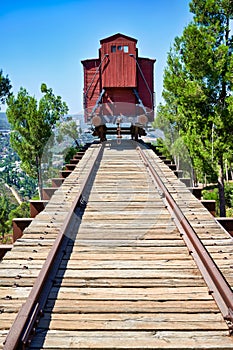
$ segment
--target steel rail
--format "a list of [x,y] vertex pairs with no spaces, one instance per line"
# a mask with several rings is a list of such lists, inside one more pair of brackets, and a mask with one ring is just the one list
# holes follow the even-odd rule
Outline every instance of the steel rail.
[[81,185],[78,193],[63,224],[45,261],[26,301],[22,306],[18,313],[16,318],[9,331],[5,341],[3,349],[6,350],[18,350],[25,349],[27,345],[28,336],[33,328],[38,316],[42,312],[39,300],[48,279],[53,268],[57,253],[58,253],[62,245],[71,221],[73,215],[76,208],[81,204],[82,196],[88,185],[93,171],[96,165],[101,158],[103,151],[103,144],[97,151],[96,155],[91,161],[91,165]]
[[181,235],[188,247],[191,255],[192,255],[209,289],[209,293],[212,295],[228,326],[231,336],[233,333],[233,292],[230,286],[222,274],[218,267],[197,235],[195,231],[170,193],[166,186],[157,172],[150,162],[144,151],[139,146],[137,149],[145,165],[149,170],[153,179],[162,192],[162,195],[166,200],[169,206],[177,221],[183,229]]

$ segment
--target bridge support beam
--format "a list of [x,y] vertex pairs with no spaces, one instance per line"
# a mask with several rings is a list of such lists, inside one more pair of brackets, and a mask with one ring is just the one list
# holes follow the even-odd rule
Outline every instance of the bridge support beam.
[[30,200],[30,217],[33,218],[37,216],[35,215],[37,215],[42,211],[43,211],[46,206],[48,202],[48,200]]
[[201,200],[202,192],[202,188],[200,187],[190,187],[188,188],[197,199]]
[[233,238],[233,218],[231,217],[217,217],[216,219],[224,228]]
[[11,250],[13,246],[12,244],[1,244],[0,247],[0,262],[1,260],[7,252]]
[[64,182],[64,178],[52,178],[52,187],[55,188],[59,188],[62,184]]
[[22,237],[24,229],[26,228],[30,225],[33,220],[33,218],[14,218],[12,224],[13,222],[13,242],[15,242],[18,238]]
[[71,170],[61,170],[60,173],[61,178],[65,179],[65,178],[69,176],[72,172]]
[[178,178],[182,178],[183,174],[183,170],[175,170],[174,173]]
[[43,200],[49,200],[57,189],[57,187],[50,187],[46,188],[43,188],[42,192],[43,196]]
[[201,200],[201,202],[206,209],[214,216],[216,215],[216,201],[214,200]]
[[168,166],[171,170],[175,172],[177,168],[176,164],[168,164]]
[[76,165],[77,164],[66,164],[65,167],[66,165],[66,170],[70,170],[73,171],[75,169]]

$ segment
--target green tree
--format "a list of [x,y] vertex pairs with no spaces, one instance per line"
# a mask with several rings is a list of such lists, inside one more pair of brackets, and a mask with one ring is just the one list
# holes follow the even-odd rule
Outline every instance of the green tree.
[[28,175],[38,180],[38,184],[40,196],[42,199],[42,176],[41,161],[44,149],[52,134],[53,128],[61,116],[62,116],[68,112],[68,108],[65,102],[63,102],[60,96],[55,96],[52,91],[52,89],[47,88],[46,84],[41,84],[41,92],[45,95],[37,102],[36,98],[29,95],[25,88],[21,88],[17,96],[12,95],[7,100],[8,107],[6,112],[9,121],[12,126],[12,130],[10,140],[12,146],[19,156],[21,160],[21,167]]
[[12,226],[12,220],[15,218],[23,218],[30,217],[30,206],[28,202],[24,202],[19,205],[19,206],[14,209],[11,210],[8,216],[9,217],[9,221]]
[[175,112],[167,115],[168,120],[176,123],[176,127],[190,151],[194,166],[198,173],[210,174],[218,183],[220,203],[220,215],[225,217],[224,176],[224,160],[227,154],[233,150],[233,120],[232,116],[233,104],[232,88],[233,84],[233,38],[230,34],[230,20],[233,16],[233,0],[191,0],[190,9],[194,16],[192,21],[184,30],[182,36],[175,39],[174,45],[169,54],[165,71],[163,96],[167,105],[171,103]]
[[3,195],[0,195],[0,233],[3,239],[5,235],[5,234],[9,232],[10,227],[8,219],[8,215],[10,211],[10,203],[8,198],[5,194],[1,194]]
[[69,147],[64,150],[65,159],[64,157],[65,163],[69,163],[70,161],[73,157],[79,150],[79,148],[77,147]]
[[57,140],[58,142],[62,142],[66,136],[70,137],[75,143],[77,147],[79,147],[79,143],[78,140],[80,132],[80,129],[76,122],[71,118],[73,117],[68,117],[66,120],[61,122],[58,126],[58,131]]
[[10,91],[12,87],[9,79],[7,74],[4,78],[3,72],[4,71],[0,70],[0,105],[5,103],[5,102],[7,98],[10,94]]

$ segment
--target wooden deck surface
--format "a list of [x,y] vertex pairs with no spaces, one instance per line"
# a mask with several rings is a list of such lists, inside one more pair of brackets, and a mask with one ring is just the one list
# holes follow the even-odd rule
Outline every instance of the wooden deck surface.
[[[102,160],[91,190],[78,232],[73,232],[66,253],[49,296],[44,315],[41,319],[37,333],[32,342],[30,349],[233,349],[233,338],[228,335],[228,328],[183,241],[171,215],[167,209],[146,168],[141,161],[134,142],[123,140],[120,145],[115,141],[106,143]],[[25,300],[44,261],[84,176],[88,167],[88,161],[95,152],[95,147],[90,148],[75,169],[51,199],[44,212],[39,215],[11,251],[7,253],[0,265],[0,337],[1,344],[21,305]],[[168,167],[150,150],[146,151],[155,167],[160,166],[161,177],[194,227],[197,234],[206,246],[231,286],[233,282],[232,268],[233,264],[233,252],[232,239],[215,221],[211,215],[178,179]]]

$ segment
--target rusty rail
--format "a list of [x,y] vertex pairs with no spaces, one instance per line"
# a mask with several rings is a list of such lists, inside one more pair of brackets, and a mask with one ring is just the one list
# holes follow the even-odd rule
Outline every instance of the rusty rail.
[[48,293],[52,285],[53,281],[51,277],[52,270],[57,267],[57,256],[60,255],[59,259],[61,260],[64,254],[63,248],[61,251],[61,246],[63,246],[64,239],[67,238],[66,234],[69,229],[70,224],[72,220],[72,217],[76,208],[82,204],[83,195],[88,186],[94,170],[101,158],[103,151],[103,144],[97,151],[96,157],[91,160],[91,165],[85,178],[74,201],[63,225],[55,241],[39,274],[26,301],[22,306],[13,324],[8,333],[3,350],[18,350],[25,349],[28,345],[29,338],[34,326],[38,319],[40,314],[43,314],[43,307]]
[[197,235],[195,231],[170,193],[159,175],[151,164],[144,151],[139,146],[137,149],[144,163],[161,192],[161,196],[166,200],[168,206],[175,217],[176,222],[182,230],[181,235],[196,263],[209,289],[209,293],[213,296],[222,314],[228,325],[231,336],[233,333],[233,291],[226,280]]

